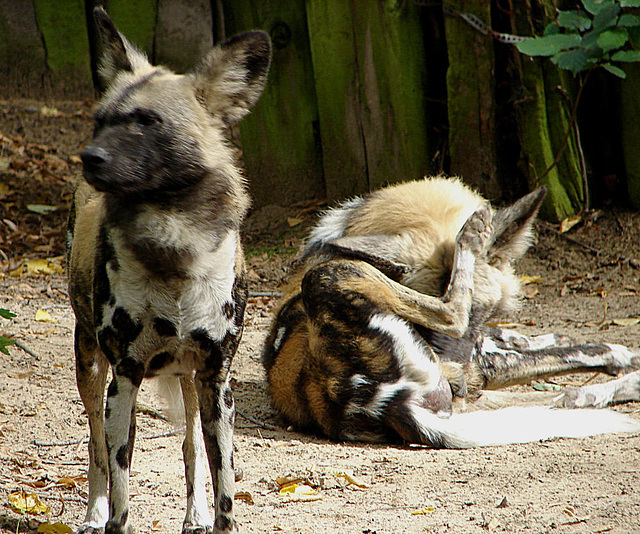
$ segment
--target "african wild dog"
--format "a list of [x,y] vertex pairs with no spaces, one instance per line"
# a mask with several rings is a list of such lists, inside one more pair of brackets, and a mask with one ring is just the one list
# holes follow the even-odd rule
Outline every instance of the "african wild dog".
[[536,378],[583,370],[599,370],[614,374],[640,363],[640,358],[617,344],[578,345],[554,335],[528,338],[517,333],[485,326],[490,319],[514,306],[520,286],[511,264],[530,246],[533,221],[546,190],[536,190],[509,207],[493,211],[484,199],[457,180],[438,177],[389,187],[364,198],[357,198],[325,213],[311,233],[304,248],[301,266],[286,290],[262,353],[269,389],[276,408],[291,424],[316,430],[335,440],[406,441],[439,447],[456,448],[523,442],[555,437],[575,437],[613,431],[636,431],[639,423],[614,412],[591,410],[554,410],[541,407],[507,408],[499,410],[451,414],[455,398],[476,399],[482,390],[524,383]]
[[[260,96],[270,64],[271,46],[267,34],[257,31],[244,33],[211,50],[194,70],[182,76],[152,65],[118,31],[104,10],[97,8],[94,13],[104,49],[100,74],[108,87],[95,114],[96,125],[93,141],[81,152],[85,180],[77,190],[70,224],[69,275],[70,293],[76,317],[75,344],[78,388],[90,422],[89,508],[79,532],[132,533],[129,514],[128,479],[134,444],[136,397],[143,377],[179,375],[186,415],[186,434],[183,447],[188,500],[183,532],[230,532],[238,530],[233,516],[234,474],[232,455],[234,404],[227,374],[242,332],[246,293],[245,266],[238,232],[249,203],[245,184],[223,135],[225,128],[241,119]],[[215,523],[208,510],[205,482],[210,468],[215,494]],[[104,407],[104,388],[109,367],[113,371]]]

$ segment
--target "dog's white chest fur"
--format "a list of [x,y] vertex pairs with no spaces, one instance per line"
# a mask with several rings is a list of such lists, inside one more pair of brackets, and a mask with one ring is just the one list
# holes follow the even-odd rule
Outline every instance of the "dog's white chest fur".
[[[121,238],[115,234],[116,260],[108,263],[107,268],[110,289],[114,298],[107,306],[114,309],[119,306],[125,309],[132,319],[142,321],[149,318],[170,318],[175,327],[178,340],[183,339],[195,330],[204,329],[213,340],[220,340],[230,331],[235,331],[234,321],[224,313],[225,306],[233,302],[233,288],[235,280],[235,265],[238,242],[238,235],[230,230],[217,244],[216,248],[211,251],[211,244],[203,239],[191,243],[190,252],[191,260],[180,277],[162,278],[151,276],[147,268],[136,258],[136,254],[124,245]],[[105,310],[105,321],[109,321],[109,310]]]

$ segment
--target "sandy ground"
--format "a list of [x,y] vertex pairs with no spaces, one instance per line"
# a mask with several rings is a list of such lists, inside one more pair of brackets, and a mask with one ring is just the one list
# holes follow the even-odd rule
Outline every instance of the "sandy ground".
[[[246,332],[232,370],[238,413],[235,438],[236,464],[245,472],[236,489],[251,498],[236,500],[236,513],[244,532],[359,533],[475,533],[496,532],[557,533],[640,532],[640,435],[619,435],[460,451],[429,450],[421,447],[334,443],[287,429],[273,412],[265,390],[259,356],[279,278],[287,272],[291,254],[313,217],[313,205],[292,208],[268,207],[252,213],[246,232],[253,295],[246,315]],[[72,332],[74,320],[67,296],[64,274],[8,275],[27,260],[60,256],[64,215],[71,179],[80,169],[73,157],[91,130],[86,104],[57,103],[58,114],[42,110],[42,103],[0,103],[0,131],[5,137],[0,155],[1,214],[0,233],[0,306],[18,314],[13,320],[0,319],[0,334],[13,337],[20,345],[9,346],[10,355],[0,354],[3,372],[0,381],[0,532],[32,532],[40,522],[60,522],[74,529],[83,520],[86,499],[87,421],[75,387]],[[622,343],[637,349],[640,344],[640,271],[634,266],[640,257],[640,215],[617,208],[589,214],[573,230],[561,235],[554,226],[539,224],[539,240],[519,266],[520,272],[538,280],[528,286],[522,309],[510,318],[525,335],[557,331],[585,340]],[[134,522],[139,532],[180,532],[184,511],[185,495],[180,432],[150,409],[138,414],[138,434],[130,484]],[[317,490],[317,500],[296,502],[279,495],[277,480],[289,476],[302,478]],[[20,514],[10,504],[10,494],[20,490],[35,494],[50,509],[49,514]],[[144,382],[139,401],[149,407],[162,408],[152,382]],[[58,211],[42,215],[25,209],[30,202],[59,206]],[[571,376],[554,381],[558,386],[582,384],[589,377]],[[640,404],[631,404],[615,408],[640,419]],[[43,169],[43,159],[59,158],[65,164]],[[36,158],[38,144],[45,156]]]

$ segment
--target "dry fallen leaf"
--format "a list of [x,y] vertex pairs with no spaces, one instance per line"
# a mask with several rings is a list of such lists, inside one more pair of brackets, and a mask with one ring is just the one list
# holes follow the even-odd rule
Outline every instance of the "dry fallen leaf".
[[54,206],[42,204],[27,204],[26,207],[28,211],[42,215],[58,210],[57,206]]
[[365,489],[370,486],[358,478],[350,472],[346,471],[337,471],[333,473],[335,477],[343,478],[350,484],[357,486],[359,488]]
[[58,258],[52,258],[50,259],[39,259],[26,261],[18,268],[8,273],[10,277],[19,277],[26,274],[43,274],[47,275],[52,274],[63,274],[63,268],[57,261]]
[[322,497],[317,491],[310,486],[305,484],[290,483],[284,486],[279,490],[279,494],[288,502],[307,501],[311,501],[320,500]]
[[422,509],[416,510],[415,510],[410,513],[413,515],[426,515],[434,512],[435,508],[432,506],[428,506]]
[[31,514],[50,514],[50,507],[41,502],[36,493],[28,493],[24,490],[20,490],[9,494],[9,501],[16,511],[22,514],[26,513]]
[[533,276],[526,275],[522,275],[520,279],[522,284],[522,285],[526,285],[538,283],[542,283],[543,280],[541,276],[537,275]]
[[612,319],[612,323],[618,326],[631,326],[636,325],[640,322],[640,318],[636,317],[630,317],[626,318],[616,318]]
[[73,534],[73,530],[68,526],[64,524],[59,522],[53,523],[45,522],[47,523],[41,523],[38,527],[37,532],[44,534]]
[[36,312],[35,316],[35,320],[39,322],[44,322],[53,323],[57,322],[57,319],[53,318],[47,311],[42,309],[38,309]]
[[565,218],[560,224],[559,230],[561,233],[565,233],[582,221],[582,215],[577,215]]
[[288,224],[290,227],[294,227],[304,222],[304,219],[293,217],[288,217],[287,220]]
[[235,500],[240,500],[252,505],[254,504],[254,501],[252,496],[250,492],[246,492],[242,491],[244,492],[236,492],[234,496]]

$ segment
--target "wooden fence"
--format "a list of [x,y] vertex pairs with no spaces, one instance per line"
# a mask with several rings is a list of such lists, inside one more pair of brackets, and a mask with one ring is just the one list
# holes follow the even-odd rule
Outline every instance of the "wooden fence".
[[[555,15],[555,0],[503,1],[449,0],[445,7],[431,0],[109,0],[106,6],[121,31],[147,52],[152,60],[183,71],[216,42],[246,29],[262,28],[272,36],[275,53],[268,85],[254,112],[239,125],[245,166],[257,204],[290,204],[313,198],[341,199],[392,183],[443,171],[461,176],[491,199],[508,200],[544,182],[551,191],[542,211],[549,220],[559,220],[605,198],[627,200],[640,207],[640,137],[636,120],[640,106],[640,71],[633,65],[622,83],[607,75],[595,77],[583,100],[593,102],[600,93],[614,96],[597,102],[598,114],[586,105],[579,110],[581,140],[569,121],[574,81],[546,59],[533,59],[520,55],[513,45],[498,42],[455,14],[471,14],[501,32],[527,36],[538,34]],[[82,97],[92,94],[90,61],[91,19],[86,16],[94,0],[0,0],[0,89],[4,95]]]

